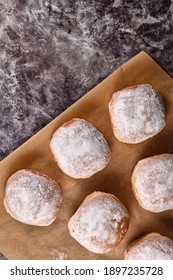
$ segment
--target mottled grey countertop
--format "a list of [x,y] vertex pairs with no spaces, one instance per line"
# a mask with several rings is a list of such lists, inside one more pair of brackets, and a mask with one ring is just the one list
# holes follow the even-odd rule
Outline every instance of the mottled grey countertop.
[[173,76],[173,0],[147,0],[143,1],[133,0],[108,0],[104,1],[56,0],[0,0],[0,130],[0,159],[2,159],[19,146],[92,88],[122,64],[142,50],[146,51],[167,73]]

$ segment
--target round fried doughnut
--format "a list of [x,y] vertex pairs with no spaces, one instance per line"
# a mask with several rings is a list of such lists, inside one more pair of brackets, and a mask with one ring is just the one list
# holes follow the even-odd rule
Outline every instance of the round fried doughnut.
[[157,233],[149,233],[138,239],[129,244],[129,245],[126,250],[124,255],[124,259],[129,260],[173,260],[173,241],[169,238],[161,235]]
[[61,191],[59,185],[52,179],[45,175],[32,170],[22,169],[13,174],[7,181],[5,190],[4,203],[7,212],[15,219],[23,223],[31,225],[42,226],[47,226],[51,224],[56,218],[58,212],[61,205],[62,199]]
[[70,219],[68,223],[68,227],[70,232],[70,235],[83,246],[90,251],[95,253],[102,254],[106,253],[110,251],[119,244],[119,243],[124,237],[128,228],[129,220],[129,216],[127,210],[120,200],[113,195],[106,193],[96,191],[87,196],[74,215]]
[[91,176],[106,167],[107,164],[110,158],[110,150],[108,144],[103,136],[93,125],[86,121],[82,119],[72,119],[72,120],[64,124],[57,129],[53,135],[50,143],[50,147],[56,161],[59,166],[64,173],[74,178],[87,178]]
[[132,188],[135,196],[140,205],[145,209],[152,212],[160,212],[173,209],[173,154],[162,154],[160,155],[154,156],[140,160],[137,164],[133,172],[132,177]]
[[147,139],[152,137],[160,132],[164,128],[165,124],[165,111],[163,102],[162,98],[156,90],[152,88],[152,86],[148,84],[142,84],[140,85],[134,86],[126,88],[114,93],[112,98],[109,104],[109,109],[112,126],[115,137],[120,141],[126,143],[134,144],[139,143]]

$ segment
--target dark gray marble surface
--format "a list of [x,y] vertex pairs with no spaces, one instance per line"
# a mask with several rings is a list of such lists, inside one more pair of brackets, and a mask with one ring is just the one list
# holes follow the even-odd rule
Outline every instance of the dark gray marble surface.
[[173,76],[173,0],[109,0],[105,1],[55,0],[0,0],[0,160],[5,157],[53,119],[119,66],[142,50],[146,51],[167,73]]

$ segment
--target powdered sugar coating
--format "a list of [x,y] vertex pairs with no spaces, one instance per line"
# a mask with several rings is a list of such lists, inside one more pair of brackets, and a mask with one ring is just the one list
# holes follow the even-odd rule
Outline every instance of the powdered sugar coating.
[[86,178],[91,176],[97,172],[103,169],[107,164],[110,158],[110,150],[108,144],[103,136],[93,125],[82,119],[74,119],[67,123],[66,123],[57,129],[52,138],[50,144],[51,149],[56,161],[63,172],[70,176],[74,178]]
[[173,154],[162,154],[156,156],[150,157],[142,160],[138,162],[133,173],[132,178],[133,189],[140,203],[143,208],[152,212],[160,212],[173,209]]
[[87,197],[69,221],[68,226],[71,236],[77,240],[80,244],[92,252],[101,254],[109,252],[115,246],[121,241],[125,234],[128,228],[129,215],[126,209],[119,200],[115,197],[113,195],[101,192],[94,192]]
[[114,94],[109,104],[109,108],[112,124],[113,130],[115,135],[119,140],[123,142],[132,144],[139,143],[157,134],[164,128],[165,124],[165,111],[163,102],[162,98],[155,89],[153,89],[151,85],[146,84],[142,84],[142,85],[126,88],[122,90],[115,93]]
[[6,186],[5,192],[4,203],[6,210],[11,216],[17,220],[26,224],[41,226],[46,226],[50,224],[54,221],[56,217],[62,201],[61,191],[60,188],[56,182],[46,176],[33,171],[29,170],[22,169],[13,174],[8,180]]
[[131,247],[125,254],[125,259],[132,260],[173,260],[173,242],[170,238],[156,234],[152,233],[154,234],[149,234],[145,236],[147,237],[142,238],[133,245]]

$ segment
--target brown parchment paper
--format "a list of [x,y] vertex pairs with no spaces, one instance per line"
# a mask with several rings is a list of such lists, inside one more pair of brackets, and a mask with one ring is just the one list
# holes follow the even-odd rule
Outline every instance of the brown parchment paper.
[[[146,53],[142,52],[136,56],[122,66],[78,101],[39,132],[0,163],[0,251],[9,259],[103,259],[123,259],[123,254],[126,246],[133,240],[144,234],[154,231],[169,237],[173,239],[173,211],[168,211],[158,214],[151,213],[143,209],[139,206],[132,193],[130,180],[132,171],[136,163],[141,159],[150,156],[163,153],[173,153],[173,81]],[[130,217],[130,222],[129,229],[125,237],[115,250],[108,254],[102,255],[91,253],[75,241],[69,234],[67,226],[68,219],[73,215],[85,197],[95,190],[109,192],[115,195],[122,201],[129,211]],[[166,127],[157,136],[142,143],[133,145],[121,143],[114,136],[111,127],[108,111],[108,103],[113,93],[120,89],[141,83],[148,83],[155,87],[162,96],[166,109]],[[55,163],[49,147],[50,140],[53,133],[60,125],[74,117],[83,118],[91,123],[103,133],[109,144],[112,152],[112,157],[108,165],[105,169],[88,179],[79,180],[75,180],[64,174]],[[22,168],[28,168],[36,170],[46,174],[56,180],[61,186],[63,193],[63,202],[62,207],[56,220],[53,224],[47,227],[38,227],[23,224],[13,219],[6,212],[3,205],[3,199],[6,180],[13,173]]]

